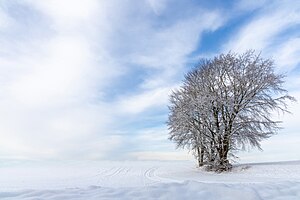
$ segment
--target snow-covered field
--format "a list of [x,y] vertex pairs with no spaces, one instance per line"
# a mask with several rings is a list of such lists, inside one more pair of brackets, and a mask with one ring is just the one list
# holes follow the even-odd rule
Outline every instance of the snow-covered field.
[[217,174],[210,172],[205,172],[200,169],[196,168],[194,163],[190,161],[126,161],[120,162],[108,161],[94,162],[90,161],[84,162],[77,162],[73,161],[65,162],[9,161],[0,161],[0,199],[10,200],[13,199],[25,199],[29,200],[46,199],[57,200],[80,199],[84,200],[95,199],[197,199],[206,199],[204,200],[216,199],[220,200],[225,199],[231,200],[238,199],[248,200],[275,199],[300,200],[300,161],[273,163],[247,164],[239,165],[235,166],[232,172]]

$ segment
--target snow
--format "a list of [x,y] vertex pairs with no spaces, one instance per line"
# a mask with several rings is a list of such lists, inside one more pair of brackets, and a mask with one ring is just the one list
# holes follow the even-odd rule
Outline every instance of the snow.
[[72,161],[64,162],[50,161],[46,162],[36,161],[0,161],[0,199],[9,200],[22,199],[31,200],[41,199],[52,200],[85,199],[83,200],[96,199],[203,199],[209,200],[212,199],[241,199],[245,200],[280,199],[296,200],[300,199],[300,161],[235,165],[234,169],[230,172],[217,174],[212,172],[207,172],[195,167],[194,163],[190,161],[92,161],[80,162]]

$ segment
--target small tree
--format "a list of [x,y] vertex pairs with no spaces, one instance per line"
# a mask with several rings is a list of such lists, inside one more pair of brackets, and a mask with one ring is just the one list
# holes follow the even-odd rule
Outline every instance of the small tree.
[[193,70],[186,75],[183,86],[172,94],[169,108],[170,112],[168,120],[168,124],[170,132],[170,140],[174,141],[178,147],[186,148],[193,151],[198,160],[199,166],[206,165],[215,170],[222,171],[230,169],[229,156],[234,156],[234,152],[245,149],[247,145],[261,149],[260,142],[265,139],[276,133],[279,128],[279,122],[271,119],[271,112],[278,111],[287,112],[286,100],[294,100],[282,87],[284,75],[274,73],[274,62],[268,59],[263,59],[253,51],[248,51],[241,55],[230,53],[221,55],[210,60],[204,60]]

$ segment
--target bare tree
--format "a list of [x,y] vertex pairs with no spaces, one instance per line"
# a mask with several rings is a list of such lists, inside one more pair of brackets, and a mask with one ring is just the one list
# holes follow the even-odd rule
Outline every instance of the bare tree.
[[169,114],[168,124],[170,132],[170,140],[174,141],[178,147],[188,148],[194,152],[198,160],[200,166],[205,164],[216,170],[221,171],[230,169],[229,156],[234,156],[234,152],[242,150],[248,145],[261,149],[260,142],[276,133],[279,128],[279,121],[275,121],[271,119],[271,113],[274,111],[288,112],[287,107],[286,100],[290,100],[294,101],[295,99],[287,94],[287,91],[282,88],[284,75],[274,73],[274,62],[268,59],[262,59],[260,55],[256,55],[254,51],[248,51],[240,55],[232,53],[223,54],[210,60],[203,60],[196,68],[186,75],[183,86],[171,95],[170,116]]
[[198,112],[196,107],[194,107],[193,100],[194,96],[187,90],[181,90],[174,92],[170,100],[172,105],[169,108],[172,114],[169,117],[169,121],[168,123],[171,128],[170,135],[171,133],[170,139],[176,142],[177,148],[181,147],[186,148],[193,151],[194,154],[198,161],[198,165],[201,166],[203,165],[204,151],[204,138],[202,134],[203,133],[202,128],[203,128],[201,124],[199,124],[197,120],[199,119]]

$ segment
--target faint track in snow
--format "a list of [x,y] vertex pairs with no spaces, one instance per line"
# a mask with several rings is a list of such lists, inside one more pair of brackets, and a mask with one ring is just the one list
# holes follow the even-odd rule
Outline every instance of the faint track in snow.
[[111,177],[116,175],[119,174],[122,169],[122,167],[113,167],[111,168],[110,168],[102,172],[100,172],[99,176],[103,177],[103,178],[107,177]]
[[155,181],[156,183],[169,182],[174,182],[178,183],[183,182],[173,177],[174,176],[173,174],[168,172],[169,173],[166,173],[168,170],[164,168],[158,167],[157,167],[153,170],[152,168],[150,171],[148,174],[149,174],[148,179]]
[[114,167],[107,169],[101,172],[100,172],[98,176],[99,176],[98,185],[103,185],[100,183],[103,183],[108,182],[111,178],[117,174],[118,174],[121,169],[119,166],[119,168],[117,167]]
[[144,180],[144,184],[145,186],[149,186],[157,184],[161,182],[160,178],[157,175],[156,177],[156,172],[158,169],[158,167],[151,167],[153,168],[149,168],[145,170],[142,177]]
[[155,167],[147,169],[144,173],[144,177],[150,180],[155,181],[157,180],[155,179],[154,178],[154,174],[155,170],[158,170],[156,169],[158,168]]
[[173,177],[172,171],[168,167],[156,165],[145,165],[141,167],[130,166],[126,164],[121,164],[118,166],[104,167],[97,175],[97,185],[107,185],[109,186],[120,185],[125,187],[129,185],[142,185],[147,187],[161,183],[168,182],[183,182]]
[[105,176],[108,177],[112,177],[117,175],[120,174],[121,170],[122,172],[122,167],[120,167],[118,168],[111,173]]
[[[97,184],[100,185],[106,184],[111,185],[119,184],[123,182],[124,184],[124,178],[129,177],[130,177],[130,173],[129,172],[132,170],[130,167],[111,167],[113,168],[109,168],[99,173],[98,176],[99,178]],[[129,176],[127,175],[129,174]],[[130,181],[130,178],[129,179]]]

